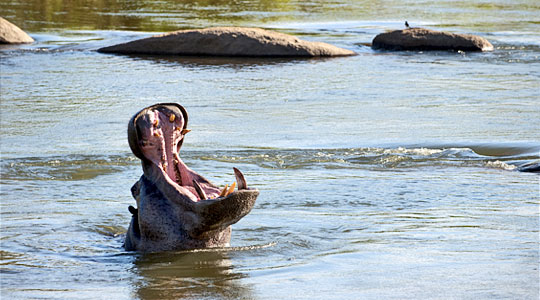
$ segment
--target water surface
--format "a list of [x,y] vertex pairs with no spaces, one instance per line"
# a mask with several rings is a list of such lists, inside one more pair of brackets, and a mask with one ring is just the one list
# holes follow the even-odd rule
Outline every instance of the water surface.
[[[0,47],[1,108],[0,113],[1,184],[0,255],[1,297],[8,299],[368,299],[439,298],[539,299],[539,176],[516,171],[522,165],[540,161],[540,112],[538,87],[540,83],[540,6],[534,1],[340,1],[113,1],[1,2],[2,16],[22,27],[37,40],[33,45]],[[233,165],[243,171],[249,184],[262,191],[252,212],[233,227],[232,249],[144,255],[122,251],[122,236],[131,218],[126,206],[134,204],[129,189],[142,173],[138,160],[130,153],[126,137],[127,120],[138,110],[153,103],[174,101],[184,105],[190,115],[190,129],[182,150],[183,161],[218,185],[233,182]],[[328,42],[358,52],[359,56],[329,59],[243,59],[99,55],[96,48],[171,30],[218,25],[256,26],[293,34],[309,40]],[[420,52],[378,52],[366,47],[377,33],[402,27],[405,19],[412,25],[486,36],[496,48],[490,53]]]

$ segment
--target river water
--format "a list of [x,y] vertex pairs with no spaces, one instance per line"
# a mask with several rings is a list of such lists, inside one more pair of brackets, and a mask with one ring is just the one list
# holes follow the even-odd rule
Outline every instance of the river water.
[[[1,111],[1,220],[1,299],[491,299],[539,299],[539,175],[516,171],[521,165],[540,161],[540,5],[536,0],[506,1],[346,1],[112,1],[3,1],[0,6],[1,15],[27,31],[37,40],[33,45],[0,47]],[[138,254],[122,250],[123,235],[130,219],[127,205],[135,205],[129,189],[142,173],[139,161],[130,152],[126,137],[127,121],[136,111],[152,103],[173,101],[182,104],[190,114],[190,130],[180,154],[190,167],[221,186],[234,180],[232,166],[242,170],[249,184],[261,192],[253,211],[233,227],[232,249],[150,254]],[[358,52],[358,56],[329,59],[247,59],[122,56],[96,53],[97,48],[166,31],[220,25],[256,26],[293,34],[308,40],[328,42]],[[386,30],[402,28],[405,20],[414,26],[482,35],[492,42],[496,50],[488,53],[423,52],[379,52],[367,46],[375,35]]]

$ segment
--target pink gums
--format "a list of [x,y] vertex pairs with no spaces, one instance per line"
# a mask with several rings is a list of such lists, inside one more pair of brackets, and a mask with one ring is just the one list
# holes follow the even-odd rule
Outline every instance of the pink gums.
[[[143,116],[151,126],[142,129],[140,141],[143,154],[163,171],[166,176],[170,178],[172,182],[188,190],[192,194],[185,195],[197,202],[200,198],[193,185],[193,180],[200,178],[196,173],[186,166],[180,158],[178,153],[179,149],[178,145],[184,137],[182,131],[184,124],[183,118],[176,115],[172,117],[156,110],[148,112]],[[213,198],[217,197],[219,193],[219,189],[207,182],[198,182],[209,198]]]

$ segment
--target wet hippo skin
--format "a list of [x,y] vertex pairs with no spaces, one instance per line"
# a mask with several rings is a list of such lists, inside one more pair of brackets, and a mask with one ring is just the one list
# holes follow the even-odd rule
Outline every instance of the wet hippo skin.
[[125,249],[146,252],[229,246],[232,225],[250,212],[259,194],[258,190],[248,188],[244,176],[238,169],[234,168],[238,189],[234,190],[236,183],[221,189],[185,165],[178,154],[187,132],[188,113],[181,105],[174,103],[160,103],[143,109],[132,117],[128,126],[128,139],[131,150],[142,162],[143,174],[130,190],[136,201],[137,208],[130,206],[129,211],[133,214],[124,245]]

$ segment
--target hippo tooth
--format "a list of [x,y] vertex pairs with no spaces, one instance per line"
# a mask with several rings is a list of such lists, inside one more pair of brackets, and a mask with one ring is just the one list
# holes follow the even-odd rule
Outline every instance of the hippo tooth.
[[226,196],[227,196],[234,192],[234,190],[236,186],[236,182],[233,182],[230,187],[226,194]]
[[174,122],[176,117],[175,114],[171,114],[169,118],[169,120],[171,123]]
[[183,135],[184,135],[190,132],[192,130],[188,129],[183,129],[181,133]]
[[155,131],[153,135],[157,137],[160,137],[160,133],[156,131],[156,133]]
[[204,191],[198,183],[194,180],[193,181],[193,185],[200,198],[200,200],[206,200],[207,198],[207,196]]
[[238,185],[238,190],[243,190],[247,189],[247,184],[245,179],[242,173],[238,169],[233,167],[233,168]]
[[157,119],[155,119],[153,123],[153,126],[156,127],[159,125],[159,120]]
[[221,192],[219,196],[220,197],[224,197],[226,194],[228,188],[228,184],[227,183]]

